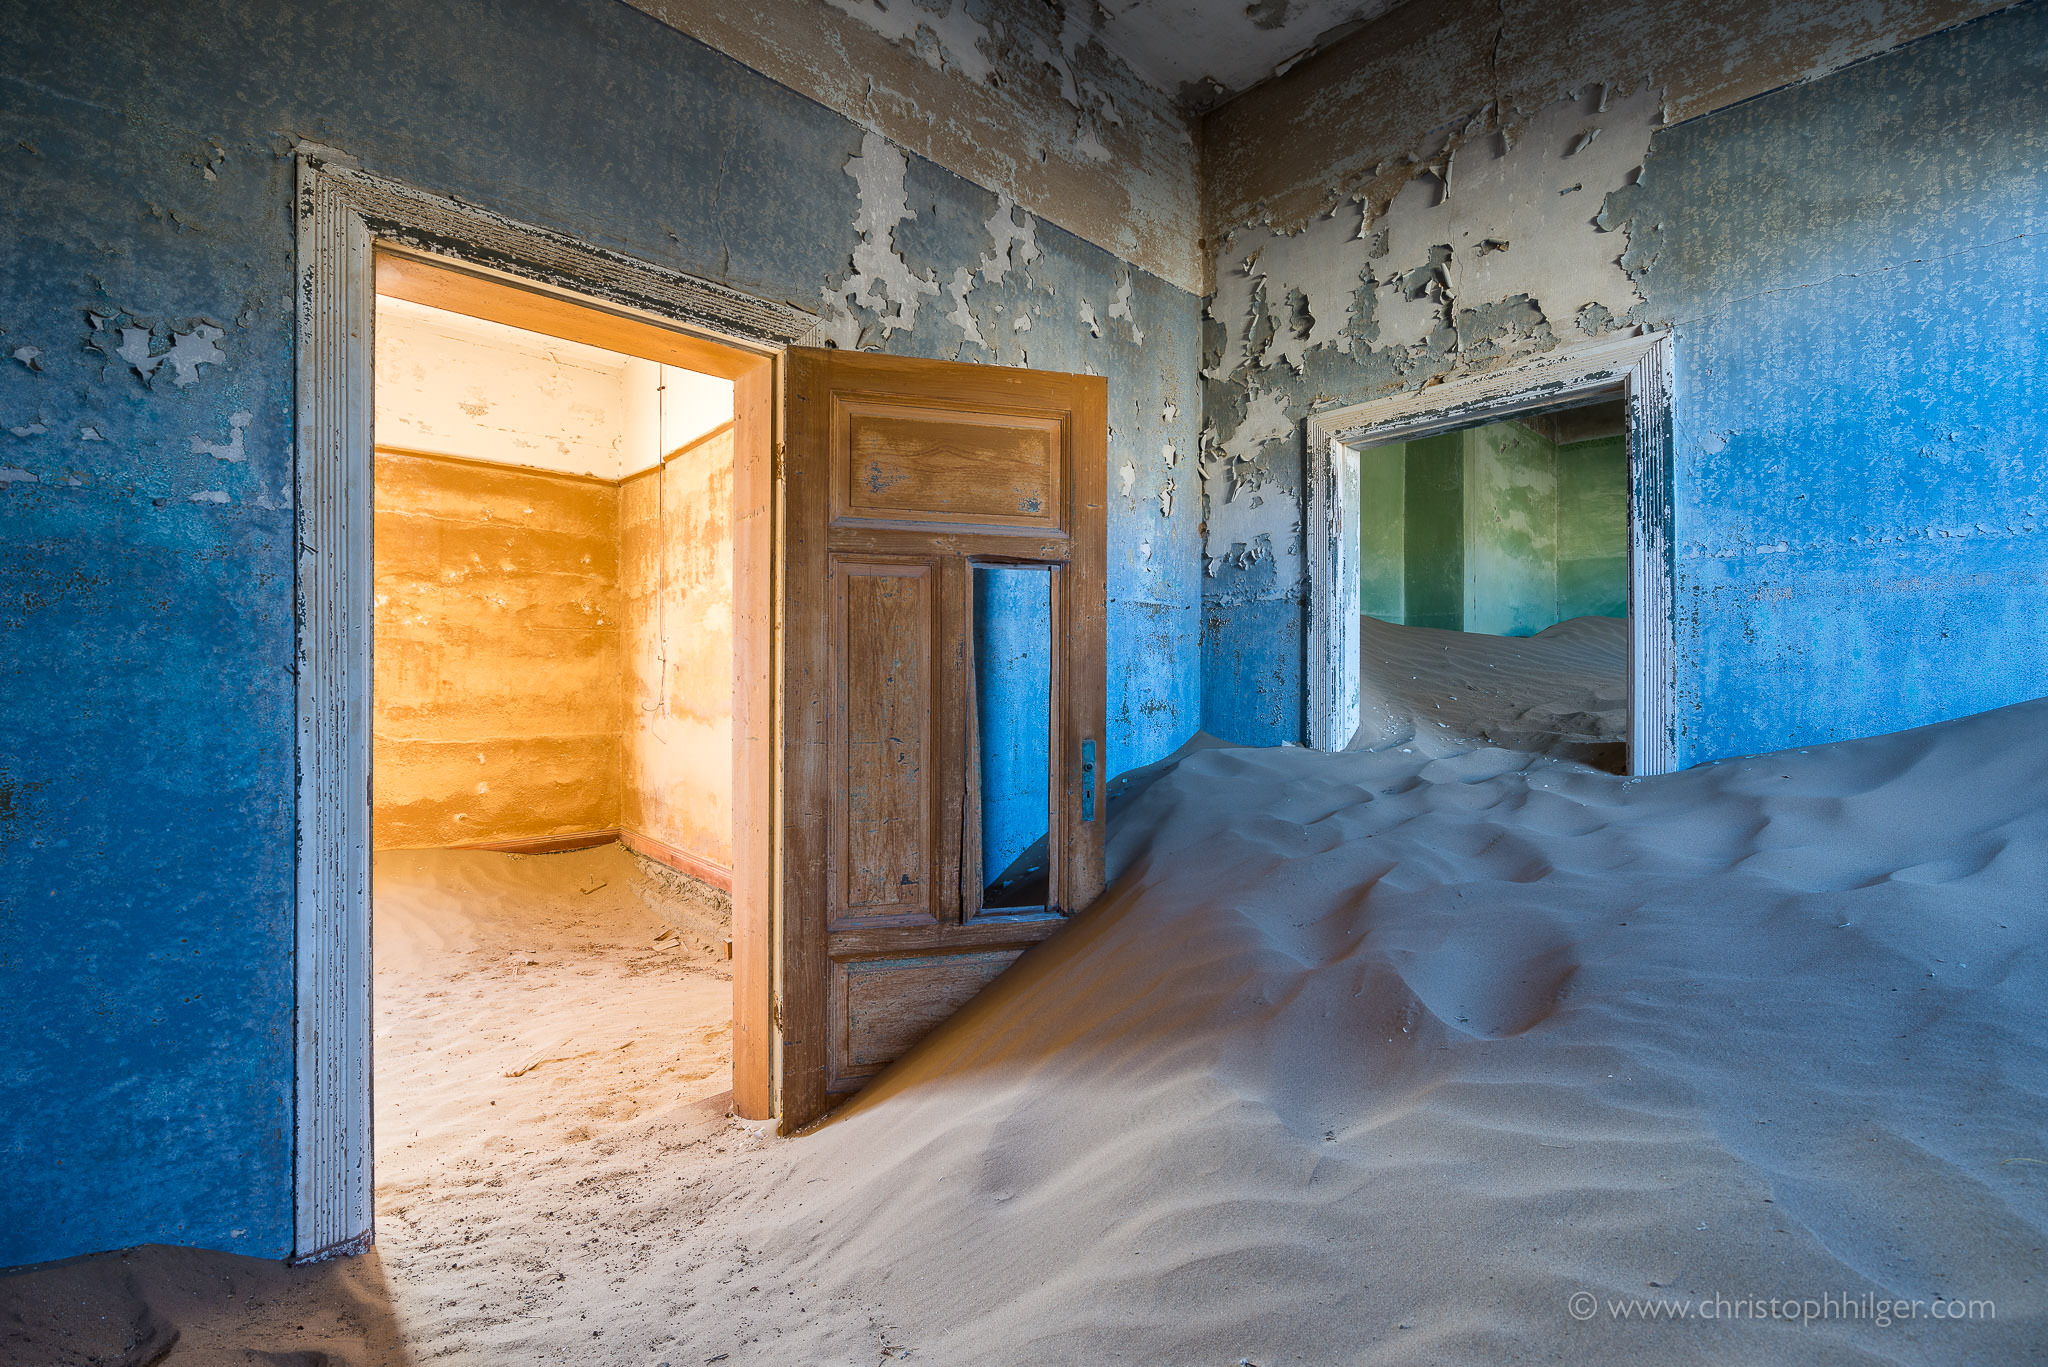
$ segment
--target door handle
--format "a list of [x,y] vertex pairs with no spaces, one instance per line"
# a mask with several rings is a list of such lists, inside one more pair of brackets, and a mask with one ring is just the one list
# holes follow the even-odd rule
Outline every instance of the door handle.
[[1092,737],[1082,741],[1082,794],[1081,815],[1084,823],[1093,822],[1095,814],[1095,789],[1096,743]]

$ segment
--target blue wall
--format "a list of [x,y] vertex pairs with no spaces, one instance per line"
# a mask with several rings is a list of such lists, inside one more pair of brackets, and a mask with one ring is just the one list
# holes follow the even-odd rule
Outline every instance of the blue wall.
[[[292,967],[291,155],[294,138],[326,143],[383,173],[808,309],[850,272],[858,191],[845,166],[863,144],[857,127],[613,0],[366,0],[345,4],[194,0],[170,8],[80,2],[0,13],[0,749],[0,1266],[153,1240],[278,1255],[290,1246]],[[1141,475],[1111,509],[1109,762],[1112,772],[1163,756],[1198,724],[1198,506],[1191,497],[1162,514],[1161,446],[1195,450],[1199,301],[1042,222],[1038,255],[971,297],[990,347],[976,346],[928,300],[912,330],[888,332],[863,310],[864,344],[915,354],[1089,371],[1109,377],[1112,468],[1129,459]],[[895,246],[916,272],[946,280],[989,250],[996,196],[913,157]],[[220,360],[142,378],[113,356],[123,327],[202,353],[214,328]],[[1127,277],[1143,349],[1120,324],[1094,331],[1077,322],[1077,298],[1102,315]],[[249,412],[241,461],[221,460],[198,443],[229,447],[231,414]],[[1037,317],[1028,334],[1007,325],[1021,307]]]
[[[1280,391],[1297,434],[1261,445],[1248,475],[1267,501],[1302,498],[1301,420],[1314,408],[1413,388],[1460,366],[1460,346],[1483,361],[1622,325],[1672,329],[1678,366],[1674,504],[1682,764],[1909,727],[2048,694],[2048,244],[2048,3],[2037,0],[1801,85],[1654,133],[1638,184],[1608,193],[1600,224],[1629,232],[1625,266],[1644,300],[1626,319],[1545,318],[1527,298],[1462,312],[1426,350],[1380,349],[1364,293],[1350,351],[1309,350],[1298,375],[1268,364],[1251,376],[1265,393]],[[1230,564],[1213,545],[1204,608],[1204,729],[1248,744],[1303,740],[1303,587],[1275,579],[1271,557]],[[1205,416],[1227,436],[1247,406],[1246,372],[1222,373],[1213,320]]]
[[1617,200],[1633,221],[1629,265],[1640,273],[1652,317],[1674,327],[1679,370],[1675,491],[1685,762],[1890,731],[2048,695],[2048,180],[2048,6],[2032,4],[1656,136],[1640,185]]

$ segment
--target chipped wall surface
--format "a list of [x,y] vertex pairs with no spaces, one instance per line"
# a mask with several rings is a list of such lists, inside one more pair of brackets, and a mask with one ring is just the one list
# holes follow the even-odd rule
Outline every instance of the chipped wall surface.
[[1208,269],[1201,249],[1195,129],[1172,95],[1139,77],[1102,39],[1102,13],[1089,0],[631,0],[636,7],[800,92],[897,145],[1009,198],[1031,212],[1185,290],[1200,291]]
[[1666,121],[1676,123],[1795,82],[1811,80],[1912,39],[2002,8],[2006,0],[1686,0],[1462,0],[1451,4],[1407,4],[1209,115],[1203,124],[1205,230],[1212,239],[1248,222],[1289,230],[1359,195],[1381,209],[1416,172],[1505,127],[1515,132],[1563,96],[1597,81],[1619,90],[1657,89],[1664,92]]
[[379,452],[376,469],[372,840],[378,849],[431,847],[611,829],[619,824],[621,720],[620,490],[612,482],[409,453]]
[[621,628],[624,658],[622,807],[617,824],[627,830],[729,869],[732,865],[733,568],[731,506],[734,467],[732,430],[729,425],[620,487]]
[[[1269,202],[1221,237],[1205,332],[1205,729],[1264,744],[1303,738],[1303,420],[1313,409],[1389,395],[1626,328],[1672,329],[1679,369],[1674,462],[1683,762],[1903,727],[2048,691],[2032,627],[2043,604],[2035,525],[2043,495],[2038,428],[2042,272],[2038,241],[2043,166],[2041,36],[2048,10],[2036,1],[1763,98],[1670,127],[1665,115],[1844,62],[1933,12],[1868,6],[1821,58],[1808,47],[1846,15],[1781,5],[1763,30],[1804,37],[1761,49],[1735,43],[1707,63],[1690,31],[1660,55],[1633,43],[1603,49],[1597,20],[1570,53],[1486,9],[1484,29],[1506,72],[1548,72],[1510,102],[1480,78],[1439,109],[1413,84],[1404,142],[1364,143],[1378,179],[1326,158],[1316,196],[1292,198],[1268,182]],[[1378,59],[1411,73],[1462,60],[1471,19],[1409,29],[1413,6],[1366,30],[1388,44]],[[1318,107],[1333,120],[1346,108],[1339,88]]]
[[[82,2],[0,12],[0,688],[0,1011],[9,1048],[0,1104],[0,1266],[155,1240],[277,1255],[290,1247],[293,952],[292,140],[317,139],[383,174],[812,311],[843,300],[842,335],[893,352],[1103,374],[1109,386],[1111,479],[1107,768],[1113,773],[1164,756],[1198,725],[1197,298],[931,162],[615,0],[296,3],[289,24],[254,0],[198,0],[170,9]],[[882,290],[850,286],[869,241],[938,289],[905,318]],[[903,201],[876,194],[858,162],[899,158]]]

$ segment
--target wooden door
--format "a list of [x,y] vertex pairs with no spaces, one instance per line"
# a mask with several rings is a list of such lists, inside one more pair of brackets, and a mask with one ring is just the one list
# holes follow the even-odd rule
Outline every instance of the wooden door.
[[[810,1122],[877,1072],[1100,893],[1103,884],[1106,390],[1101,378],[792,348],[784,372],[781,798],[776,1016],[779,1029],[778,1108],[786,1131]],[[989,803],[1004,802],[1005,843],[992,844]],[[997,773],[1017,791],[984,794],[984,773]],[[1037,792],[1044,795],[1042,834],[1030,842]],[[984,867],[1015,854],[1014,873]],[[999,693],[1016,711],[991,714]]]

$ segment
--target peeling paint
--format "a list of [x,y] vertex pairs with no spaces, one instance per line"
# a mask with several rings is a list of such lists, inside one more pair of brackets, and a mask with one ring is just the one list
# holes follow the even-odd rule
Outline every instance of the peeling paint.
[[1201,131],[1210,187],[1205,204],[1205,234],[1213,241],[1248,223],[1289,231],[1343,199],[1362,197],[1383,207],[1421,170],[1440,170],[1443,157],[1504,136],[1511,144],[1558,95],[1603,80],[1634,90],[1654,85],[1667,91],[1666,122],[1696,117],[1794,82],[1815,79],[1913,39],[2002,8],[2008,0],[1869,0],[1853,5],[1821,5],[1792,0],[1695,0],[1681,24],[1651,21],[1642,7],[1591,0],[1471,0],[1459,4],[1395,7],[1319,55],[1208,115]]
[[38,477],[34,474],[16,467],[0,467],[0,483],[29,482],[38,482]]
[[219,460],[240,463],[246,460],[245,431],[254,420],[254,413],[245,410],[236,412],[229,417],[230,439],[225,443],[210,443],[201,438],[192,438],[190,443],[193,454],[210,455]]
[[896,227],[917,217],[909,205],[903,182],[908,166],[902,152],[880,136],[870,133],[863,138],[861,151],[847,162],[846,172],[859,186],[859,208],[852,223],[860,238],[851,256],[852,272],[839,287],[823,291],[824,322],[833,342],[846,349],[861,348],[866,331],[851,311],[856,306],[872,312],[883,339],[914,325],[920,299],[940,293],[936,274],[915,275],[895,244]]
[[1137,324],[1132,304],[1133,290],[1131,279],[1127,270],[1120,279],[1116,293],[1107,309],[1107,316],[1112,319],[1123,319],[1129,327],[1130,339],[1134,345],[1142,345],[1146,334]]
[[1171,93],[1139,77],[1125,58],[1097,38],[1098,10],[1092,0],[1023,4],[1000,0],[842,0],[794,4],[779,0],[629,0],[630,4],[924,158],[1012,199],[1019,206],[1185,290],[1200,291],[1204,281],[1194,120]]
[[930,4],[920,4],[913,0],[825,0],[830,5],[866,25],[890,41],[908,48],[934,70],[951,67],[978,84],[987,84],[993,68],[983,48],[992,42],[991,31],[968,12],[966,0],[935,0]]
[[226,334],[217,326],[201,322],[184,331],[152,327],[122,315],[89,314],[87,344],[110,358],[123,362],[147,386],[168,366],[174,387],[183,388],[198,383],[201,365],[225,366],[228,356],[217,344]]

